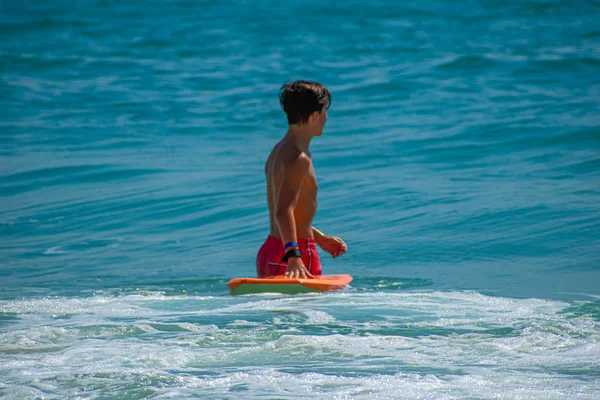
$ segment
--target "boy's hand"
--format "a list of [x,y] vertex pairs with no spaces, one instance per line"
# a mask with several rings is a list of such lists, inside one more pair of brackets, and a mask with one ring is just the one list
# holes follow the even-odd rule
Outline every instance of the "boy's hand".
[[308,277],[314,277],[306,268],[301,258],[297,257],[291,257],[288,262],[286,271],[284,276],[288,278],[300,278],[304,279]]
[[334,258],[335,258],[347,252],[347,246],[345,242],[341,238],[324,235],[318,243],[318,244],[324,251],[328,253]]

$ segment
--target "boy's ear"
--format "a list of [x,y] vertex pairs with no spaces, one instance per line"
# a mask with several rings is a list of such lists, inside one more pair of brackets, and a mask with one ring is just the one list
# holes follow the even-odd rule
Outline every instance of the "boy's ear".
[[311,123],[313,123],[317,120],[319,116],[319,112],[318,111],[314,111],[310,116],[309,118]]

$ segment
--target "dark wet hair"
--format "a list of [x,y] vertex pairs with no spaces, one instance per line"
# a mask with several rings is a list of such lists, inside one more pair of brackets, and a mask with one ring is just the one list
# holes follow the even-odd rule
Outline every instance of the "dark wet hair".
[[303,124],[307,122],[311,114],[316,111],[320,112],[324,109],[328,109],[331,103],[331,96],[327,88],[323,85],[316,82],[298,80],[290,83],[284,84],[281,88],[279,94],[279,98],[281,106],[286,114],[289,124]]

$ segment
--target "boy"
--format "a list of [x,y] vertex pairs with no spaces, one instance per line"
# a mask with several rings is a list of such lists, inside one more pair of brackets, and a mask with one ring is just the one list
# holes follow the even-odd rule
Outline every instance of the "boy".
[[259,277],[284,274],[288,278],[304,278],[322,274],[322,268],[316,244],[335,258],[347,252],[347,246],[341,238],[325,235],[311,225],[317,208],[317,181],[310,152],[308,148],[311,140],[316,136],[320,136],[327,120],[327,111],[331,102],[331,97],[327,88],[319,83],[307,81],[296,81],[282,86],[279,95],[280,103],[287,116],[289,128],[284,138],[276,144],[269,156],[265,166],[265,173],[267,181],[267,197],[270,214],[270,233],[257,255],[257,273]]

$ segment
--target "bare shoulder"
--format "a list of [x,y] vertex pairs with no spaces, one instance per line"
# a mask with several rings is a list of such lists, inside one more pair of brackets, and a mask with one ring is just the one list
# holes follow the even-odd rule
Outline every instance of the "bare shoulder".
[[284,162],[286,168],[296,170],[299,172],[307,172],[312,164],[312,161],[310,157],[306,152],[302,151],[295,147],[290,147],[286,152]]
[[269,154],[265,163],[265,173],[266,173],[271,169],[271,165],[275,163],[277,160],[280,150],[281,152],[282,143],[281,141],[277,143],[276,143]]
[[284,170],[296,172],[302,174],[306,174],[310,169],[312,165],[312,160],[309,153],[308,154],[289,142],[281,141],[275,145],[270,154],[265,165],[265,173],[275,170]]

